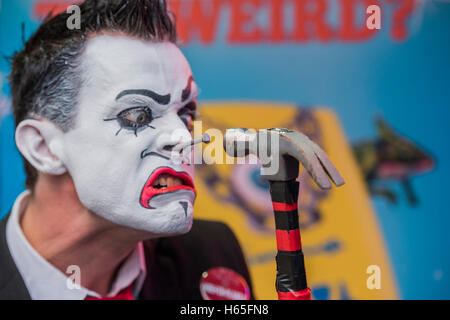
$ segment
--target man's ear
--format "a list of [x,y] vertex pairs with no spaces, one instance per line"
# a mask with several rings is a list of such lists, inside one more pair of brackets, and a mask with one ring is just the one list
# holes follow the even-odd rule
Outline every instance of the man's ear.
[[49,121],[45,120],[26,119],[18,124],[15,134],[16,145],[21,153],[35,169],[46,174],[57,175],[64,174],[67,170],[62,161],[61,162],[62,152],[62,148],[61,141],[63,133],[58,127]]

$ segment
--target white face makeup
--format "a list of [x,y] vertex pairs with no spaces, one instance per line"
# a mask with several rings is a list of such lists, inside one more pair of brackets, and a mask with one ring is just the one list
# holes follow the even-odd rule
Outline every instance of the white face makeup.
[[123,36],[100,35],[89,40],[82,58],[83,73],[88,79],[79,94],[80,100],[75,128],[62,135],[62,145],[61,159],[74,181],[78,195],[83,205],[91,211],[117,224],[161,235],[179,234],[188,231],[192,223],[194,201],[196,196],[193,181],[193,167],[171,159],[171,148],[177,144],[191,139],[189,128],[195,113],[197,90],[189,64],[179,49],[172,43],[151,43]]

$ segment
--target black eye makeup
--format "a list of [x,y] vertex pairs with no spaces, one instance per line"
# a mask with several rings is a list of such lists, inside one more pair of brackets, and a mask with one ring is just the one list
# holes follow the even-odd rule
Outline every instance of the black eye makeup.
[[137,133],[141,128],[148,127],[154,129],[156,129],[149,124],[154,120],[161,117],[154,117],[150,108],[146,106],[140,107],[135,107],[123,110],[116,116],[118,117],[108,119],[104,119],[104,121],[110,121],[117,120],[121,128],[117,131],[116,136],[120,133],[120,131],[124,129],[134,131],[134,133],[137,137]]
[[178,115],[182,121],[183,121],[187,128],[190,132],[193,130],[193,121],[195,121],[196,117],[196,103],[195,101],[191,101],[178,111]]

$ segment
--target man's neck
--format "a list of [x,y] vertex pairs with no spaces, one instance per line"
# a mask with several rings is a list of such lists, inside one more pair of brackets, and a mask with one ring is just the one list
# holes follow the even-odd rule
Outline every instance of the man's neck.
[[40,178],[28,201],[27,206],[21,220],[21,226],[24,234],[28,241],[41,256],[65,274],[68,266],[75,265],[81,269],[81,285],[104,296],[108,293],[120,265],[136,246],[138,242],[144,239],[145,235],[141,232],[116,225],[90,212],[81,205],[71,179],[67,174],[67,177],[46,177]]

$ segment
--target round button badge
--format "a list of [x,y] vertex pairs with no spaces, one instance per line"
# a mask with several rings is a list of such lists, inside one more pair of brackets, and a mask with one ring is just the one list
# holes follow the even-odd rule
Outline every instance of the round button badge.
[[245,279],[233,270],[223,267],[217,267],[204,272],[200,281],[200,291],[204,300],[250,300],[250,289]]

